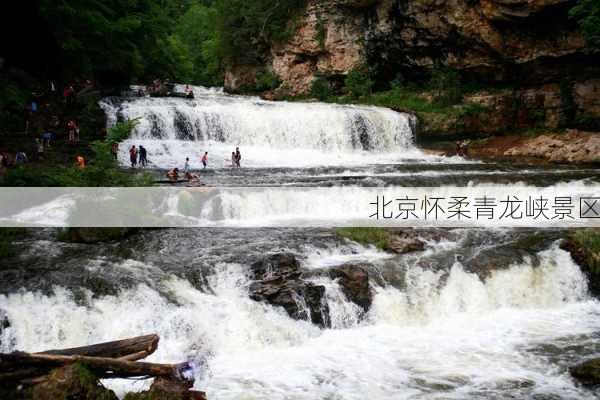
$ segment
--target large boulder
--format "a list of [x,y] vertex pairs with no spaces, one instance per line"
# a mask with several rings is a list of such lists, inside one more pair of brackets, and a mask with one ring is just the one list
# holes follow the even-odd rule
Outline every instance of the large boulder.
[[289,277],[301,274],[300,273],[300,265],[294,254],[290,253],[278,253],[267,256],[251,265],[252,278],[255,280],[261,280],[270,279],[276,277]]
[[325,298],[325,287],[301,279],[300,264],[292,253],[280,253],[267,256],[251,265],[251,277],[255,280],[249,287],[249,297],[256,301],[266,302],[273,305],[283,307],[290,317],[300,320],[307,320],[321,327],[329,327],[329,310]]
[[393,252],[397,254],[404,254],[419,251],[423,251],[425,247],[425,242],[418,238],[414,237],[406,237],[396,236],[391,238],[388,242],[386,246],[386,250]]
[[570,368],[569,369],[570,374],[577,380],[586,385],[600,385],[600,358],[596,358],[584,362]]
[[366,268],[361,265],[346,264],[329,269],[328,274],[333,279],[337,279],[342,291],[349,301],[351,301],[361,307],[366,312],[370,309],[373,297],[369,282],[369,276]]

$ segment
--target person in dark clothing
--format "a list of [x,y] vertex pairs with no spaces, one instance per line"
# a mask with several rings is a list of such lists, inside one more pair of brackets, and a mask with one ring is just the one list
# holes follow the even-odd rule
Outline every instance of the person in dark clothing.
[[238,146],[237,148],[236,146],[235,159],[235,163],[238,168],[241,167],[241,153]]
[[118,157],[118,144],[117,142],[113,142],[111,146],[111,153],[115,161]]
[[139,147],[139,161],[141,166],[144,167],[147,165],[147,152],[145,148],[141,145]]

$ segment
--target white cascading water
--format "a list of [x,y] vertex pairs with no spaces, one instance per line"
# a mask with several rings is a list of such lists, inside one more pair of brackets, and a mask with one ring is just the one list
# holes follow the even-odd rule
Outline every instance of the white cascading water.
[[218,91],[194,87],[195,99],[171,98],[141,98],[107,99],[101,103],[108,117],[109,126],[119,119],[130,119],[139,118],[139,124],[129,140],[122,142],[119,159],[125,166],[129,163],[127,149],[132,145],[142,145],[147,148],[151,167],[166,168],[182,165],[185,158],[189,156],[192,168],[201,168],[200,158],[205,151],[209,151],[209,163],[212,168],[230,167],[231,152],[238,146],[242,149],[242,165],[252,167],[295,167],[327,165],[364,165],[370,163],[385,163],[414,158],[420,159],[427,157],[414,146],[414,116],[379,107],[291,102],[271,102],[254,97],[226,95]]
[[[211,293],[201,292],[184,280],[167,275],[156,285],[174,301],[169,301],[147,283],[121,290],[120,295],[86,299],[86,306],[78,305],[69,291],[57,287],[53,296],[24,291],[0,296],[0,309],[5,310],[12,324],[0,337],[0,352],[23,348],[31,351],[72,346],[151,332],[157,332],[161,338],[159,349],[149,360],[179,363],[186,354],[192,359],[208,358],[208,369],[196,384],[211,400],[258,399],[386,399],[429,398],[435,394],[454,399],[471,398],[513,398],[523,391],[522,397],[551,395],[563,398],[589,398],[593,395],[576,386],[565,371],[549,365],[544,355],[528,349],[573,337],[592,335],[600,329],[600,303],[588,299],[585,278],[568,254],[555,245],[539,254],[539,266],[529,260],[493,272],[485,283],[456,263],[445,278],[439,274],[416,267],[409,267],[405,288],[373,286],[375,294],[372,308],[363,321],[359,321],[357,308],[346,300],[335,282],[318,281],[326,285],[333,329],[321,330],[306,322],[292,320],[280,309],[250,300],[247,294],[248,278],[242,265],[220,263],[209,279]],[[311,257],[315,249],[307,249],[306,268],[323,268],[337,260],[362,257],[386,259],[386,254],[353,245],[342,255],[339,248],[326,249],[322,258]],[[158,270],[156,266],[126,260],[120,267],[137,274]],[[135,386],[140,390],[144,384],[114,381],[107,383],[121,394]]]

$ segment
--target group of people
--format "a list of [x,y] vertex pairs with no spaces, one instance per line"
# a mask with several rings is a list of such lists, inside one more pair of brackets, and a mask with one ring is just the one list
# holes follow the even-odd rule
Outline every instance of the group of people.
[[242,159],[241,153],[238,146],[237,148],[236,146],[236,151],[231,153],[231,166],[234,167],[240,168],[241,166],[241,157]]
[[[241,162],[242,156],[239,147],[238,148],[237,146],[235,151],[231,153],[231,159],[226,159],[225,161],[231,162],[231,167],[235,167],[240,168],[241,166]],[[208,166],[208,152],[205,152],[203,156],[201,157],[201,161],[205,170]],[[186,166],[189,159],[186,158]]]
[[[139,164],[142,167],[146,167],[148,163],[147,155],[147,151],[141,144],[137,149],[135,145],[132,145],[129,151],[131,167],[134,168]],[[118,144],[114,143],[111,150],[115,159],[117,158],[118,148]]]

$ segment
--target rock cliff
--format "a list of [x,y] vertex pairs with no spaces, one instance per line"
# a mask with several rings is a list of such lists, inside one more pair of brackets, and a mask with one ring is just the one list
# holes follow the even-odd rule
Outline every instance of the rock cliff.
[[555,128],[565,120],[600,119],[600,54],[587,47],[575,21],[569,18],[568,11],[576,4],[573,0],[356,0],[308,0],[304,14],[293,22],[296,32],[284,43],[273,43],[264,66],[233,66],[228,69],[225,81],[226,90],[236,91],[252,83],[259,69],[266,69],[277,75],[281,83],[279,90],[291,95],[307,94],[315,77],[325,77],[335,86],[340,84],[349,71],[366,62],[375,73],[376,87],[385,90],[391,81],[400,74],[407,80],[422,80],[427,78],[432,68],[438,64],[449,66],[459,71],[464,82],[495,88],[506,88],[500,93],[483,92],[468,100],[486,105],[492,115],[508,115],[499,124],[481,123],[476,119],[462,118],[459,122],[451,121],[434,128],[428,133],[437,134],[436,130],[457,131],[495,130],[537,126]]

